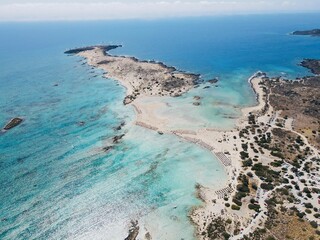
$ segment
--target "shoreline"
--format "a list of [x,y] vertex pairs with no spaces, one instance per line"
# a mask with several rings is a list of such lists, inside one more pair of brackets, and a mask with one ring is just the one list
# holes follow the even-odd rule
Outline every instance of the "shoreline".
[[[221,163],[227,175],[226,186],[221,189],[211,189],[198,184],[195,188],[195,196],[203,202],[200,206],[193,206],[190,210],[188,216],[195,229],[195,234],[198,239],[209,240],[210,228],[211,224],[225,224],[230,218],[232,223],[226,232],[233,232],[230,239],[239,239],[245,235],[253,233],[268,220],[266,202],[275,189],[284,186],[279,184],[277,188],[266,191],[260,187],[245,195],[245,200],[236,205],[230,197],[234,196],[233,192],[239,193],[238,185],[245,173],[245,178],[251,168],[243,165],[246,158],[241,153],[259,156],[270,165],[270,152],[264,153],[261,148],[260,152],[255,148],[257,141],[256,128],[261,132],[265,133],[278,127],[276,120],[280,119],[281,111],[274,112],[273,105],[270,104],[271,84],[281,83],[280,79],[270,79],[266,74],[258,71],[247,80],[256,97],[256,105],[241,108],[241,115],[235,122],[235,128],[226,130],[217,130],[208,128],[192,129],[171,129],[166,126],[170,120],[154,112],[166,103],[160,101],[145,106],[142,101],[148,97],[177,97],[195,87],[195,76],[199,81],[199,75],[187,74],[180,71],[176,73],[174,68],[168,67],[164,64],[159,64],[147,61],[140,61],[133,57],[113,56],[104,53],[103,49],[94,48],[76,53],[80,56],[84,57],[89,65],[106,70],[104,77],[116,80],[127,89],[127,97],[138,92],[129,102],[125,99],[123,103],[131,105],[134,109],[136,117],[134,124],[162,134],[171,134],[211,152],[214,157]],[[154,83],[149,75],[164,80],[156,90],[150,89],[146,91],[141,87],[145,82]],[[262,186],[265,182],[255,172],[255,176],[251,173],[250,185]],[[174,85],[174,90],[165,92],[161,91],[169,78],[169,84],[177,82],[177,77],[179,84]],[[101,56],[117,62],[116,67],[109,66],[110,62],[101,62]],[[250,208],[250,203],[253,198],[252,207],[259,207],[259,211]],[[142,70],[146,79],[139,77]],[[118,72],[121,67],[125,69],[124,73]],[[250,150],[246,150],[248,143],[250,143]],[[286,129],[295,133],[292,129]],[[276,157],[272,161],[278,161]],[[131,66],[126,69],[126,65]],[[241,207],[243,202],[245,207]]]
[[262,71],[259,71],[255,73],[248,79],[248,82],[255,95],[256,104],[252,106],[241,108],[241,114],[242,116],[238,119],[237,123],[237,127],[243,127],[243,125],[247,119],[244,118],[251,113],[262,111],[265,108],[268,103],[267,99],[265,99],[265,92],[263,88],[260,84],[262,83],[263,78],[265,78],[267,74],[260,72]]
[[[220,211],[225,207],[223,198],[225,195],[230,196],[235,191],[238,181],[237,179],[242,170],[242,163],[239,157],[239,153],[238,149],[241,149],[241,142],[235,138],[238,134],[240,129],[248,124],[248,116],[252,113],[258,113],[263,111],[267,104],[267,100],[264,95],[265,94],[262,81],[265,76],[266,75],[260,72],[255,72],[248,80],[250,87],[256,96],[256,104],[253,106],[249,106],[241,109],[241,116],[236,121],[234,129],[200,129],[196,131],[187,129],[171,130],[165,128],[165,123],[149,116],[148,114],[144,113],[144,109],[140,109],[139,105],[139,101],[131,104],[134,108],[136,115],[136,119],[135,124],[140,126],[144,123],[142,126],[151,130],[163,133],[175,135],[187,142],[192,143],[210,152],[215,159],[219,161],[227,175],[226,184],[224,188],[220,189],[214,189],[206,188],[205,186],[197,185],[195,189],[195,195],[203,204],[199,206],[193,206],[190,210],[188,216],[191,223],[196,229],[195,234],[198,239],[203,239],[200,233],[206,229],[202,226],[208,226],[208,219],[216,214],[219,215]],[[228,159],[228,163],[226,164],[216,155],[220,153],[223,157]],[[213,198],[215,203],[213,207],[212,204]],[[243,219],[242,223],[247,221]]]
[[[239,149],[240,143],[238,140],[231,144],[232,140],[238,133],[237,129],[246,122],[247,113],[254,111],[259,111],[265,104],[263,101],[263,91],[259,84],[261,81],[261,72],[257,72],[248,79],[252,89],[257,96],[257,105],[241,109],[241,115],[238,121],[235,128],[230,130],[200,129],[196,131],[186,129],[180,130],[170,130],[165,127],[165,121],[162,121],[153,116],[151,112],[146,112],[138,102],[149,95],[145,94],[141,94],[140,99],[127,103],[133,107],[136,115],[136,119],[134,124],[157,132],[160,134],[173,134],[187,142],[192,143],[211,152],[212,156],[220,162],[227,175],[226,184],[225,188],[227,192],[232,193],[236,187],[237,181],[237,177],[241,170],[241,162],[236,160],[238,157],[238,151],[233,146],[234,143]],[[204,203],[200,206],[193,206],[188,215],[189,219],[196,229],[195,233],[199,238],[201,231],[197,228],[206,224],[200,219],[205,215],[203,209],[207,213],[216,212],[220,211],[221,207],[217,209],[206,209],[210,204],[212,200],[218,197],[219,189],[209,189],[199,185],[196,189],[195,195]],[[101,66],[97,63],[108,63],[100,60],[101,54],[104,56],[111,56],[104,52],[102,47],[99,52],[94,46],[89,49],[83,49],[75,54],[87,60],[88,65],[105,70],[104,77],[113,79],[118,81],[122,86],[126,88],[127,96],[133,93],[135,88],[130,82],[115,75],[111,70]],[[141,61],[134,57],[116,56],[112,56],[131,60],[136,63],[144,63],[148,64],[151,62],[145,61]],[[167,67],[164,63],[156,63],[152,62],[151,64],[155,64],[161,67]],[[177,71],[172,67],[168,67],[170,70]],[[194,87],[192,84],[188,90]],[[199,75],[189,75],[199,77]],[[199,215],[199,210],[203,213]]]
[[[238,181],[237,179],[242,169],[242,164],[239,158],[239,151],[233,149],[230,159],[231,159],[230,167],[223,165],[226,171],[228,176],[228,182],[224,188],[214,192],[201,186],[197,187],[197,196],[201,196],[199,199],[203,201],[203,206],[195,207],[191,210],[189,216],[192,222],[197,229],[197,237],[202,240],[201,232],[206,229],[202,226],[207,226],[207,221],[209,217],[215,216],[215,214],[219,215],[220,211],[225,208],[223,197],[232,195],[231,194],[236,188]],[[256,96],[256,104],[252,106],[241,108],[241,116],[237,119],[236,124],[234,129],[222,131],[228,137],[231,142],[227,145],[238,145],[237,148],[241,149],[240,145],[238,141],[235,137],[239,132],[239,128],[240,129],[244,127],[248,124],[248,116],[252,113],[257,113],[262,112],[268,102],[264,96],[264,91],[262,85],[260,85],[265,74],[259,71],[251,76],[248,80],[250,87],[253,91]],[[216,134],[221,131],[212,131]],[[215,199],[213,206],[212,203],[213,199]],[[222,195],[219,195],[222,191]],[[205,218],[202,216],[206,216]]]

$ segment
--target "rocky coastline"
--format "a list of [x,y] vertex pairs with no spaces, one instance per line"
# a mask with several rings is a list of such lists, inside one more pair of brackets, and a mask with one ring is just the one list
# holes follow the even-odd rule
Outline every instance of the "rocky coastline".
[[122,102],[126,105],[131,103],[136,99],[145,96],[166,96],[177,97],[188,91],[200,82],[200,75],[196,74],[183,72],[178,70],[174,67],[168,66],[161,62],[151,61],[143,61],[134,57],[122,56],[115,56],[108,53],[111,50],[122,46],[120,45],[111,45],[101,46],[97,46],[94,46],[72,49],[65,52],[66,54],[84,57],[89,65],[102,69],[105,71],[104,77],[118,80],[127,90],[127,95]]
[[320,36],[320,29],[314,29],[310,30],[296,31],[292,32],[292,35],[306,35],[318,37]]
[[320,74],[320,60],[314,59],[305,59],[299,64],[302,66],[309,69],[313,74],[318,75]]
[[[228,186],[235,192],[226,191],[221,195],[219,190],[215,195],[203,186],[197,187],[197,195],[204,202],[204,206],[192,210],[190,216],[197,229],[197,237],[202,240],[221,239],[251,239],[255,240],[276,239],[316,239],[320,236],[318,208],[313,208],[317,203],[320,190],[314,186],[319,186],[318,170],[320,163],[320,134],[319,130],[320,122],[320,105],[318,101],[320,97],[320,76],[309,76],[294,80],[288,80],[277,77],[271,78],[264,73],[258,72],[248,80],[256,95],[259,105],[243,109],[244,119],[239,123],[237,133],[225,132],[225,139],[229,139],[229,144],[236,146],[240,139],[240,145],[235,152],[240,160],[231,157],[233,166],[240,162],[240,166],[229,176],[236,180]],[[319,71],[320,67],[312,65],[314,72]],[[311,58],[309,62],[319,61]]]
[[106,52],[111,51],[109,50],[115,49],[119,47],[122,47],[122,45],[93,45],[95,46],[91,46],[81,47],[67,50],[63,53],[72,55],[75,54],[79,54],[81,52],[93,50],[98,47],[99,48]]

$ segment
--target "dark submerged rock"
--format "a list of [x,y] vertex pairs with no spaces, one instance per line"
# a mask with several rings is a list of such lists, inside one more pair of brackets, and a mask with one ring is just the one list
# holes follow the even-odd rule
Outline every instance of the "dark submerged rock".
[[124,121],[119,124],[121,125],[118,125],[118,126],[114,128],[114,130],[119,131],[121,130],[124,125],[125,127],[125,122]]
[[114,136],[113,139],[113,143],[118,143],[125,135],[126,134],[122,134],[120,135]]
[[199,96],[194,96],[193,99],[196,100],[200,100],[202,98]]
[[82,126],[86,124],[85,123],[84,121],[81,121],[77,123],[78,126]]
[[113,149],[113,146],[105,146],[107,147],[103,147],[103,151],[106,152],[108,152]]
[[219,79],[216,78],[208,80],[209,83],[214,84],[218,82],[218,80]]

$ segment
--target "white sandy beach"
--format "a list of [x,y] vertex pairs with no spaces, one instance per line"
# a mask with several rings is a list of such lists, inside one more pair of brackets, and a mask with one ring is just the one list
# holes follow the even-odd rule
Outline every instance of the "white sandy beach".
[[[117,57],[106,56],[99,50],[81,52],[79,55],[86,58],[89,65],[101,67],[105,72],[106,77],[118,80],[127,90],[129,96],[139,89],[139,96],[131,104],[135,110],[136,114],[136,119],[135,124],[142,127],[165,134],[173,134],[184,140],[195,144],[210,151],[216,158],[220,160],[228,176],[227,184],[224,189],[211,189],[204,186],[199,186],[197,193],[204,203],[202,206],[193,209],[190,213],[190,217],[196,227],[198,233],[203,232],[213,218],[218,216],[229,217],[238,222],[243,229],[247,226],[252,215],[252,211],[242,210],[237,212],[225,207],[225,203],[223,196],[231,194],[236,188],[238,175],[242,170],[242,164],[239,155],[241,147],[241,142],[238,130],[248,124],[248,114],[262,111],[266,104],[263,87],[261,83],[264,75],[259,72],[250,77],[248,81],[257,97],[257,105],[241,109],[242,115],[237,121],[235,130],[219,130],[210,128],[190,129],[172,129],[168,127],[170,122],[174,120],[167,115],[161,114],[160,109],[166,106],[166,102],[160,96],[164,95],[159,92],[159,88],[152,88],[147,91],[142,90],[145,76],[141,77],[137,77],[137,69],[120,71],[126,66],[135,66],[137,62],[130,58],[124,57],[119,58]],[[161,72],[155,76],[161,78],[166,77],[166,72],[163,72],[162,65],[139,62],[139,66],[153,72],[157,71]],[[187,91],[193,86],[189,85],[181,90],[184,92]],[[107,59],[108,64],[99,65],[98,63]],[[157,97],[157,101],[151,102],[147,99]],[[200,235],[197,236],[202,239]]]

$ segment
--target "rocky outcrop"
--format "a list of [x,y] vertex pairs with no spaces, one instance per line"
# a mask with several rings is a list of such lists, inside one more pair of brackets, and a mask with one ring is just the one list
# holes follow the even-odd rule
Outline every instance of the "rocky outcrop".
[[113,149],[113,146],[105,146],[107,147],[103,147],[102,150],[107,153],[108,152]]
[[84,126],[85,124],[85,122],[83,121],[81,121],[76,124],[79,126]]
[[209,83],[214,84],[218,82],[218,80],[219,79],[216,78],[208,80]]
[[128,95],[124,98],[123,103],[125,105],[130,104],[132,102],[137,98],[133,95]]
[[23,119],[18,117],[12,119],[4,126],[3,130],[9,130],[17,126],[22,123]]
[[119,47],[122,47],[122,45],[98,45],[94,46],[90,46],[77,48],[68,50],[63,53],[68,54],[77,54],[84,51],[93,50],[98,47],[101,49],[102,49],[106,52]]
[[312,59],[304,59],[301,63],[300,65],[311,70],[312,73],[318,75],[320,74],[320,60]]
[[123,122],[125,121],[121,122],[118,126],[114,128],[114,130],[119,131],[123,128],[122,127],[126,126],[125,125],[125,122]]
[[139,230],[138,221],[131,221],[131,227],[130,227],[128,236],[124,239],[126,240],[136,240],[139,233]]
[[194,96],[193,99],[196,100],[200,100],[202,98],[199,96]]
[[119,142],[125,135],[126,134],[122,134],[120,135],[114,136],[112,140],[113,140],[113,143],[119,143]]
[[297,31],[295,31],[291,34],[293,35],[303,35],[316,36],[320,36],[320,29],[315,29],[311,30]]

